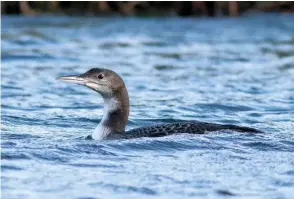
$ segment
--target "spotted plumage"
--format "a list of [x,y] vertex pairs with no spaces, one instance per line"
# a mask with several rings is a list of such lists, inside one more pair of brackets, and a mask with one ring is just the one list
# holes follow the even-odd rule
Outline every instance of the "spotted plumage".
[[103,118],[95,130],[91,137],[96,140],[115,139],[127,139],[143,137],[160,137],[179,133],[202,134],[206,132],[226,130],[251,133],[260,133],[261,131],[252,128],[235,126],[236,125],[225,125],[208,123],[195,121],[164,124],[144,127],[133,129],[126,132],[125,127],[127,123],[129,114],[129,99],[127,90],[121,77],[116,73],[108,69],[94,68],[81,75],[67,76],[57,78],[64,81],[83,85],[99,93],[104,98],[104,111]]
[[243,133],[262,133],[262,132],[256,129],[251,128],[247,127],[242,127],[234,125],[225,125],[209,123],[195,121],[191,121],[189,122],[183,122],[163,124],[156,125],[143,127],[132,129],[128,131],[120,133],[114,133],[108,136],[107,139],[128,139],[144,137],[160,137],[165,136],[182,133],[193,134],[203,134],[207,132],[227,130],[231,131],[235,131]]

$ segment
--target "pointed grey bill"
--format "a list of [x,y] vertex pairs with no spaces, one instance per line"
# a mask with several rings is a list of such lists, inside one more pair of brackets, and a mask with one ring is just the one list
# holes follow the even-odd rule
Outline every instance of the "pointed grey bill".
[[78,76],[72,75],[74,76],[62,76],[55,79],[60,80],[66,82],[72,83],[85,85],[86,83],[85,79],[79,76]]

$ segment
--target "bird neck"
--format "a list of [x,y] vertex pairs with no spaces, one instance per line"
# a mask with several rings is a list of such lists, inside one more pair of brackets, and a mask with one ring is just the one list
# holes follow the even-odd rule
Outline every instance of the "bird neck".
[[92,135],[93,139],[95,139],[99,140],[107,138],[107,136],[113,133],[122,133],[125,131],[125,127],[128,121],[129,111],[129,99],[127,89],[124,87],[108,96],[104,96],[102,95],[104,102],[104,111],[102,119],[96,128],[93,134]]

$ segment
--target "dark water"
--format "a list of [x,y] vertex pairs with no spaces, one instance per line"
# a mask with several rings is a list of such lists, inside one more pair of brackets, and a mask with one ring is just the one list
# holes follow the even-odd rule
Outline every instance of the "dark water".
[[[294,190],[294,15],[259,15],[257,16],[246,16],[236,19],[223,18],[219,19],[143,18],[92,18],[46,17],[27,18],[21,17],[2,17],[2,85],[2,124],[1,128],[2,164],[2,199],[49,198],[234,198],[293,198]],[[92,132],[101,118],[103,110],[102,98],[92,91],[80,86],[62,83],[54,79],[58,76],[84,72],[93,67],[105,67],[113,70],[120,74],[126,82],[131,100],[131,112],[128,128],[180,120],[192,120],[243,125],[257,128],[266,132],[262,135],[250,135],[226,132],[217,132],[204,135],[178,135],[160,138],[147,138],[119,141],[99,141],[85,140],[84,137]]]

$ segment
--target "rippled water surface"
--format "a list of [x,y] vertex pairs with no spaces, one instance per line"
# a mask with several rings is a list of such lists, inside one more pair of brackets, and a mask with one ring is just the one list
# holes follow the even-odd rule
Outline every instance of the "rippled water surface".
[[[222,18],[218,19],[194,18],[127,18],[39,17],[32,18],[18,17],[2,17],[2,74],[1,78],[2,104],[1,144],[2,148],[2,199],[34,198],[38,199],[67,198],[251,198],[293,198],[294,190],[294,15],[260,15],[242,17],[236,19]],[[127,86],[131,100],[131,112],[128,129],[145,125],[165,123],[177,120],[193,120],[250,126],[262,130],[266,134],[256,135],[241,134],[229,132],[218,132],[201,135],[191,135],[185,134],[159,138],[148,138],[99,142],[83,139],[93,131],[103,115],[103,101],[99,95],[84,87],[68,84],[55,80],[56,76],[82,73],[93,67],[104,67],[114,70],[122,76]]]

